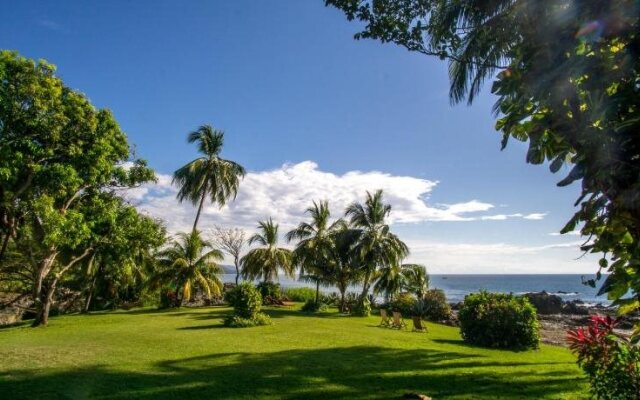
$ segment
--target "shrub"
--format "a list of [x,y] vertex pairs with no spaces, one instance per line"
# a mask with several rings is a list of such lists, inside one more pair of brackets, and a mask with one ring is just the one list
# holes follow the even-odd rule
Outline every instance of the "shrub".
[[263,300],[269,297],[273,299],[280,299],[281,295],[281,289],[280,284],[271,282],[261,282],[256,286],[261,295]]
[[571,349],[578,357],[577,363],[588,375],[592,394],[597,398],[602,400],[625,399],[640,399],[640,350],[637,346],[631,345],[627,339],[616,334],[613,330],[618,321],[608,317],[593,316],[587,329],[582,327],[568,332],[567,338]]
[[371,312],[371,302],[368,297],[362,297],[358,296],[353,305],[353,308],[350,309],[353,315],[365,317],[370,316]]
[[524,349],[529,348],[537,348],[539,344],[539,325],[535,309],[526,298],[515,296],[511,294],[490,293],[485,291],[467,295],[459,311],[460,328],[463,339],[470,343],[487,347]]
[[302,306],[301,311],[310,313],[321,312],[325,312],[329,309],[328,305],[321,302],[316,304],[315,300],[309,300]]
[[175,308],[181,306],[177,296],[176,292],[166,289],[160,290],[160,298],[159,307],[160,309]]
[[409,316],[413,314],[414,308],[416,301],[415,297],[411,294],[407,293],[398,294],[390,304],[390,308],[394,311],[400,312],[404,316]]
[[229,290],[225,295],[225,299],[234,309],[235,316],[251,319],[260,311],[262,304],[262,298],[259,291],[249,282],[243,282],[231,290]]
[[226,318],[224,322],[225,326],[237,328],[244,328],[258,326],[269,325],[273,324],[270,318],[267,314],[262,313],[258,313],[252,318],[244,318],[237,315],[233,315]]
[[444,291],[440,289],[431,289],[426,291],[422,300],[423,308],[424,306],[422,317],[432,321],[440,321],[449,319],[451,315],[451,308],[447,301]]
[[284,293],[289,300],[297,302],[306,302],[310,300],[315,300],[315,289],[310,288],[306,287],[301,287],[297,288],[290,288],[286,289]]

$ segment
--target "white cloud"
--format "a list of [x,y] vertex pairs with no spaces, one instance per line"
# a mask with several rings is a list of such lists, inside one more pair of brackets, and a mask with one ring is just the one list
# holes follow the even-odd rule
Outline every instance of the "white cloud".
[[[439,182],[408,176],[397,176],[377,171],[351,171],[341,175],[323,171],[312,160],[294,164],[286,164],[278,168],[265,171],[249,172],[241,183],[237,198],[221,209],[213,205],[205,206],[200,225],[203,229],[218,224],[253,229],[258,221],[272,216],[285,230],[298,223],[304,216],[304,212],[313,200],[328,200],[335,216],[341,216],[344,209],[354,201],[363,201],[366,191],[384,190],[385,201],[392,205],[390,223],[414,223],[430,221],[453,221],[498,220],[514,218],[540,219],[544,214],[477,215],[493,208],[492,204],[473,199],[463,202],[451,204],[428,204],[429,196]],[[177,189],[171,185],[171,175],[159,175],[157,183],[130,190],[127,197],[141,209],[166,221],[170,231],[188,230],[195,215],[195,208],[189,203],[179,204],[175,197]]]
[[424,240],[405,240],[411,251],[408,261],[426,264],[431,273],[491,273],[495,274],[506,273],[593,273],[597,268],[597,255],[584,255],[580,249],[581,241],[533,246],[527,246],[504,243],[454,243],[432,242]]
[[562,234],[558,232],[555,232],[549,233],[549,235],[554,236],[562,236],[566,235],[571,236],[580,236],[581,234],[579,230],[573,230],[575,231],[570,231],[566,233]]
[[548,213],[532,213],[521,217],[528,220],[540,220],[544,218],[547,214]]

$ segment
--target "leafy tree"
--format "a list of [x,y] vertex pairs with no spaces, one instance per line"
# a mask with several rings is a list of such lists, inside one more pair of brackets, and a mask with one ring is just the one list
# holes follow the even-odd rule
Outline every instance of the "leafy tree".
[[[113,191],[118,188],[131,187],[153,179],[153,173],[142,160],[132,160],[127,140],[110,111],[95,109],[84,95],[65,86],[55,74],[55,67],[43,61],[37,63],[9,51],[1,51],[0,56],[0,236],[0,261],[4,256],[11,240],[15,251],[20,253],[24,262],[12,266],[12,274],[19,274],[28,281],[35,304],[36,314],[34,325],[46,325],[58,282],[90,255],[110,231],[119,202]],[[6,274],[7,264],[1,263],[0,275]]]
[[222,250],[233,257],[236,274],[235,282],[238,286],[240,273],[240,262],[242,251],[247,242],[246,237],[245,239],[246,234],[244,230],[237,228],[224,228],[216,226],[213,231],[213,239],[216,245]]
[[[640,88],[638,84],[640,68],[640,15],[635,0],[604,1],[524,0],[481,1],[473,0],[327,0],[326,4],[335,6],[345,12],[348,19],[358,19],[367,25],[355,38],[371,38],[398,44],[412,51],[448,59],[451,85],[450,98],[454,104],[466,98],[471,103],[486,80],[493,79],[492,92],[498,97],[494,108],[498,116],[496,128],[502,135],[502,148],[506,146],[510,138],[530,143],[526,161],[537,165],[548,162],[552,172],[559,172],[565,164],[571,170],[558,186],[580,182],[582,191],[576,202],[577,211],[561,232],[565,233],[577,229],[590,239],[582,246],[583,251],[603,254],[598,274],[605,269],[609,274],[600,291],[621,305],[621,313],[639,308],[640,275],[640,138],[636,133],[640,125]],[[631,298],[624,298],[630,288],[634,294]]]
[[188,135],[188,143],[197,143],[199,151],[203,156],[191,161],[174,172],[173,182],[178,184],[180,188],[177,197],[180,202],[187,200],[198,207],[193,227],[194,232],[197,228],[197,224],[207,195],[213,203],[223,206],[229,198],[236,196],[241,178],[245,176],[245,169],[240,165],[234,162],[220,157],[224,141],[224,132],[215,129],[209,125],[204,125]]
[[114,307],[123,301],[134,301],[139,300],[147,282],[155,271],[155,263],[154,254],[166,241],[166,232],[164,227],[157,221],[147,216],[140,215],[134,207],[122,204],[117,211],[112,229],[109,235],[110,240],[102,240],[95,248],[90,258],[86,262],[86,270],[82,277],[80,288],[86,291],[84,310],[89,311],[92,307],[92,301],[96,295],[102,300],[101,308],[110,305]]
[[377,273],[375,276],[376,279],[373,288],[375,294],[384,294],[386,302],[392,301],[398,293],[400,293],[405,284],[405,277],[401,265],[398,264],[384,265]]
[[409,251],[406,245],[396,235],[391,232],[386,220],[391,211],[391,205],[383,203],[383,190],[378,190],[374,194],[368,193],[364,204],[356,202],[348,206],[345,216],[349,217],[351,226],[357,231],[358,239],[354,249],[360,259],[359,263],[363,271],[363,288],[360,297],[363,302],[367,297],[372,280],[379,268],[388,268],[394,265],[398,265],[400,261],[408,255]]
[[332,280],[332,273],[331,266],[328,259],[332,242],[332,233],[346,224],[340,219],[331,223],[330,218],[331,218],[329,206],[327,201],[322,201],[318,203],[314,201],[312,206],[305,211],[311,216],[311,222],[302,222],[294,229],[287,233],[286,238],[288,242],[299,240],[293,252],[293,258],[294,264],[300,266],[300,274],[303,279],[307,279],[316,283],[316,290],[315,303],[319,304],[319,289],[321,284],[329,285]]
[[243,278],[251,280],[261,279],[265,282],[272,282],[277,279],[278,271],[281,270],[288,276],[293,277],[295,270],[292,260],[292,252],[285,248],[278,247],[278,224],[275,224],[271,218],[269,220],[260,222],[258,227],[261,232],[253,235],[249,240],[249,244],[257,243],[263,247],[251,249],[241,260]]
[[401,267],[404,280],[404,289],[416,295],[417,299],[422,299],[429,288],[430,279],[425,266],[418,264],[403,264]]
[[173,241],[170,247],[158,253],[158,261],[162,268],[154,279],[154,283],[168,284],[174,286],[180,303],[190,299],[194,288],[199,287],[207,294],[208,298],[221,295],[223,284],[219,276],[222,272],[221,267],[216,263],[224,258],[221,251],[212,247],[212,243],[202,239],[200,232],[196,230],[189,233],[178,233],[178,240]]

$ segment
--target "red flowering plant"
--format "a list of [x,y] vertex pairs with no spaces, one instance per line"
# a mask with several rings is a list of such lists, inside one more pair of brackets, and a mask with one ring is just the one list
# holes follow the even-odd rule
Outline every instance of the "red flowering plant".
[[625,337],[616,333],[614,330],[619,321],[608,316],[592,316],[588,326],[568,331],[567,338],[570,348],[578,357],[578,365],[587,373],[593,395],[598,399],[608,400],[621,399],[640,399],[640,350]]

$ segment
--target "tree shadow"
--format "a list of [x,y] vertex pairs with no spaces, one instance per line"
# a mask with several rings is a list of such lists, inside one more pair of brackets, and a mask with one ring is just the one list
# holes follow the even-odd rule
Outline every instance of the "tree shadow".
[[577,370],[550,373],[548,369],[539,372],[538,363],[490,361],[479,355],[421,349],[403,350],[372,346],[294,350],[266,353],[221,353],[156,362],[152,369],[139,372],[120,370],[103,365],[57,371],[14,370],[0,375],[0,393],[9,394],[11,399],[95,398],[116,400],[133,398],[142,399],[199,399],[203,398],[228,399],[246,398],[309,399],[381,399],[400,398],[406,392],[423,393],[438,399],[447,398],[502,399],[559,397],[563,395],[574,398],[576,389],[583,387],[584,383]]

